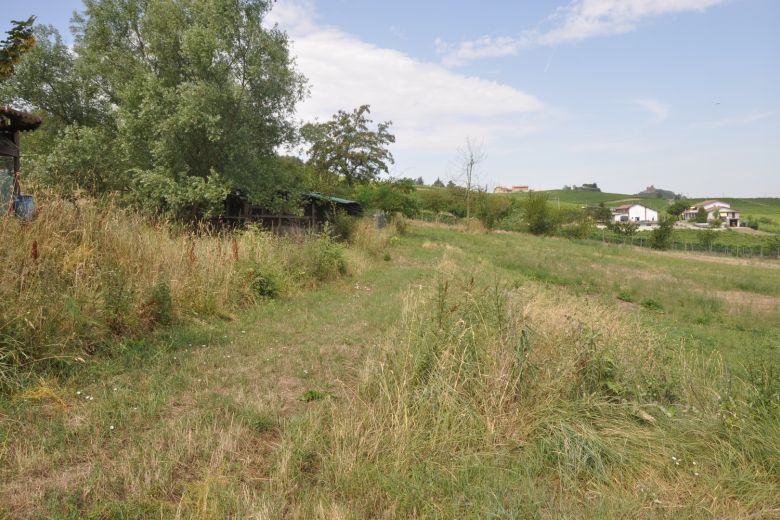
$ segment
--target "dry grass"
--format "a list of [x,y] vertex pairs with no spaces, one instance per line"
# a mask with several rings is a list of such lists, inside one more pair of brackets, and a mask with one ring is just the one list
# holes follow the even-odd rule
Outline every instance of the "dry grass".
[[273,493],[291,517],[491,517],[509,513],[542,517],[665,516],[738,517],[770,515],[778,509],[780,441],[777,423],[768,416],[777,404],[763,402],[752,382],[731,380],[718,358],[703,359],[667,345],[664,337],[615,310],[568,294],[531,285],[514,290],[498,285],[483,287],[455,279],[441,284],[434,296],[415,290],[408,296],[404,321],[380,355],[367,365],[360,386],[342,400],[311,414],[287,435],[280,452]]
[[55,367],[107,349],[119,338],[140,337],[177,321],[198,321],[229,317],[244,304],[306,288],[348,272],[342,247],[321,234],[281,237],[253,229],[234,233],[218,233],[205,229],[175,231],[167,222],[154,224],[133,213],[87,201],[76,204],[54,199],[45,201],[40,216],[30,223],[10,218],[0,218],[0,261],[4,267],[0,274],[0,300],[5,308],[0,321],[0,385],[12,384],[19,367]]

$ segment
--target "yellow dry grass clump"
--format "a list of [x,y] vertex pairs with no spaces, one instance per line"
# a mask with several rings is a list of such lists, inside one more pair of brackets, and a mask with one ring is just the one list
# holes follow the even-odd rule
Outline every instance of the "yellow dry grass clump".
[[45,201],[39,216],[29,223],[12,218],[0,218],[0,263],[0,299],[4,308],[0,320],[0,384],[12,383],[14,374],[20,366],[65,363],[100,350],[116,338],[137,336],[179,320],[202,320],[213,317],[228,317],[238,305],[264,298],[272,298],[289,291],[343,275],[347,270],[343,247],[325,235],[307,234],[281,237],[255,229],[223,233],[209,228],[178,229],[166,222],[153,223],[143,217],[108,204],[85,201],[75,203],[54,199]]

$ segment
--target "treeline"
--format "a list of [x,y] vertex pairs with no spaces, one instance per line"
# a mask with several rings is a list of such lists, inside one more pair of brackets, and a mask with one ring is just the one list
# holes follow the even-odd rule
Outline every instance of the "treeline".
[[[296,68],[286,32],[266,22],[273,3],[262,0],[147,0],[84,0],[83,11],[74,15],[70,46],[53,26],[25,24],[29,44],[14,53],[13,67],[0,80],[0,103],[39,113],[46,121],[39,131],[25,136],[22,180],[50,187],[69,198],[110,196],[114,200],[153,214],[181,220],[197,220],[220,214],[228,194],[237,194],[272,211],[295,212],[299,207],[297,195],[314,189],[330,193],[352,192],[356,186],[372,181],[394,162],[387,146],[394,141],[389,121],[373,125],[368,105],[335,114],[331,121],[303,124],[295,118],[296,105],[307,96],[307,80]],[[279,150],[306,150],[308,159],[282,155]]]

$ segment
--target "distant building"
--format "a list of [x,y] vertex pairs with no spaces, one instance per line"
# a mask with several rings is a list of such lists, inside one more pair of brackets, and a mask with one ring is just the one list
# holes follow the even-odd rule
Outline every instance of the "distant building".
[[528,186],[512,186],[511,191],[514,192],[528,192],[530,191]]
[[711,222],[717,219],[721,221],[730,227],[739,227],[740,223],[740,214],[739,210],[732,208],[730,204],[721,201],[713,200],[707,200],[692,206],[681,215],[685,221],[695,221],[701,207],[707,212],[707,222]]
[[640,204],[626,204],[612,209],[613,220],[616,222],[649,223],[656,223],[659,219],[658,211]]
[[575,191],[582,191],[601,192],[601,190],[598,186],[597,183],[593,182],[595,183],[585,183],[581,185],[583,186],[574,186],[571,188]]
[[641,196],[661,198],[671,200],[675,198],[675,193],[669,190],[660,189],[655,187],[654,185],[649,185],[645,190],[638,193],[637,195]]
[[512,190],[509,188],[502,186],[496,186],[494,190],[494,193],[510,193]]

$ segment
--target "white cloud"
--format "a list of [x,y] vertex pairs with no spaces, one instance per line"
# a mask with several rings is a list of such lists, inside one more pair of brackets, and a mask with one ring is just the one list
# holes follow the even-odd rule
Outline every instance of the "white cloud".
[[653,121],[657,123],[665,120],[669,117],[670,113],[668,106],[658,100],[647,98],[637,99],[633,101],[636,105],[650,113],[653,117]]
[[340,109],[351,109],[362,104],[371,104],[374,120],[391,119],[397,139],[396,149],[417,149],[440,148],[453,150],[469,136],[490,140],[508,135],[522,135],[532,129],[521,117],[525,114],[542,110],[545,104],[533,96],[501,83],[454,73],[438,64],[419,61],[399,51],[375,46],[335,28],[319,25],[314,15],[315,9],[311,1],[282,0],[276,4],[269,21],[288,31],[293,41],[292,47],[299,69],[309,80],[311,96],[299,106],[298,115],[302,120],[325,119]]
[[560,8],[546,21],[551,28],[544,30],[525,31],[518,36],[500,37],[484,36],[472,41],[466,41],[456,45],[449,45],[437,39],[436,47],[445,65],[450,66],[461,65],[474,60],[489,57],[497,57],[517,54],[521,49],[543,45],[554,45],[578,41],[595,37],[625,33],[633,31],[643,19],[677,13],[702,11],[727,0],[573,0],[569,5]]

